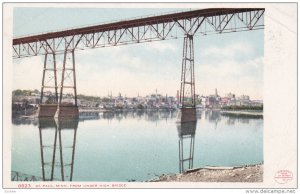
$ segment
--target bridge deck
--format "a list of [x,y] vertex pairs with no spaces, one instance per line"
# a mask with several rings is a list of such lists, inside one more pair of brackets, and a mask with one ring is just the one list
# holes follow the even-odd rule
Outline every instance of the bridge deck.
[[210,17],[220,15],[239,13],[247,12],[252,11],[264,10],[264,8],[212,8],[208,9],[195,10],[184,12],[174,13],[157,16],[148,17],[136,19],[129,20],[125,20],[117,22],[99,25],[92,26],[73,29],[61,31],[47,33],[18,38],[13,38],[13,45],[28,43],[61,37],[70,36],[81,34],[85,34],[99,32],[129,28],[147,25],[159,24],[164,23],[170,22],[175,20],[179,20],[192,18],[199,17]]

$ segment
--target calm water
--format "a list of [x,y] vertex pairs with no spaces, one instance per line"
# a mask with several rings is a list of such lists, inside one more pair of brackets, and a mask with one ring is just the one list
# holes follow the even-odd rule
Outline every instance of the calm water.
[[13,121],[12,144],[12,177],[16,177],[16,172],[21,177],[34,177],[38,180],[91,181],[145,181],[162,174],[178,173],[190,168],[194,168],[206,166],[233,166],[263,162],[263,119],[222,115],[216,111],[203,111],[198,113],[198,122],[181,125],[176,124],[176,112],[159,111],[155,112],[141,112],[115,113],[86,116],[78,120],[64,120],[59,121],[51,120]]

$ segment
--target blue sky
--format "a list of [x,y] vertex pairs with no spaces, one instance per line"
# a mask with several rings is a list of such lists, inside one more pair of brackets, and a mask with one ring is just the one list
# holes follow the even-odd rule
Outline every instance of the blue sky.
[[[181,65],[183,38],[139,44],[85,50],[76,52],[77,83],[78,93],[90,95],[104,96],[111,92],[115,95],[121,93],[128,96],[145,95],[152,93],[157,89],[159,93],[176,96],[176,92],[180,87]],[[206,95],[213,94],[216,87],[221,96],[231,92],[239,96],[243,94],[250,95],[251,99],[263,99],[263,76],[264,34],[263,30],[232,33],[204,36],[198,36],[194,37],[195,53],[195,63],[196,93]],[[100,23],[147,15],[157,15],[161,13],[176,11],[186,11],[182,9],[118,9],[64,8],[14,8],[13,30],[14,36],[21,36],[49,31],[55,31],[80,26]],[[43,62],[43,56],[14,60],[14,66],[13,89],[40,89],[41,85]],[[33,76],[36,80],[30,80]]]

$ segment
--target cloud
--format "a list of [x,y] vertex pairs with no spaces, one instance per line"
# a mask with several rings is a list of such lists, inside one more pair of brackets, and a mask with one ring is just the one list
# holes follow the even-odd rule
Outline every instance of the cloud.
[[[109,70],[102,74],[101,72],[91,72],[87,70],[81,71],[77,81],[78,85],[78,93],[82,93],[94,95],[104,96],[111,91],[115,96],[119,92],[128,96],[134,96],[138,94],[142,95],[146,95],[158,89],[159,92],[166,93],[174,95],[175,88],[179,86],[179,79],[172,79],[172,77],[159,78],[154,74],[144,75],[146,74],[133,73],[131,71],[118,68],[114,68]],[[83,76],[88,73],[88,77]]]
[[40,89],[41,87],[42,75],[43,71],[43,58],[44,57],[40,56],[38,57],[34,57],[18,59],[14,61],[13,72],[13,89]]
[[263,57],[259,57],[243,62],[228,59],[221,62],[218,66],[213,63],[207,63],[196,66],[196,81],[199,88],[199,93],[210,93],[212,94],[215,88],[218,88],[222,95],[225,95],[225,93],[233,92],[238,95],[245,94],[249,95],[257,99],[262,99],[263,83],[263,70],[264,68]]
[[[79,51],[81,52],[76,55],[76,64],[80,64],[84,65],[84,68],[88,68],[92,71],[98,71],[104,73],[113,69],[121,69],[125,71],[129,70],[133,73],[144,74],[155,74],[155,72],[157,77],[162,73],[169,70],[181,64],[181,54],[179,57],[176,53],[172,53],[173,57],[168,55],[164,52],[158,51],[159,49],[167,51],[167,49],[172,50],[176,49],[175,45],[171,44],[167,42],[161,43],[156,42],[152,42],[148,44],[146,43],[131,45],[124,46],[108,47],[104,49],[99,48],[99,49]],[[158,49],[153,49],[149,47],[153,43]],[[161,47],[160,45],[167,45]]]
[[139,92],[143,96],[156,89],[165,93],[176,95],[174,94],[179,86],[180,80],[180,68],[175,68],[180,66],[180,58],[178,61],[178,65],[173,63],[169,56],[161,55],[153,55],[154,51],[150,51],[143,46],[130,46],[128,47],[113,47],[105,49],[99,49],[99,51],[93,51],[86,56],[84,51],[79,57],[79,61],[76,63],[77,67],[77,74],[78,92],[103,96],[107,94],[111,90],[115,96],[116,92],[127,93],[127,96],[131,96],[135,95]]
[[178,49],[176,45],[170,43],[165,41],[152,41],[154,42],[149,42],[145,43],[145,47],[149,50],[153,50],[152,49],[162,52],[169,51],[174,52],[178,50],[176,49]]
[[241,62],[234,60],[225,60],[220,62],[218,66],[213,63],[209,63],[201,64],[199,66],[200,71],[204,72],[208,72],[212,75],[219,77],[229,76],[233,76],[236,78],[238,78],[246,76],[250,76],[250,77],[259,75],[262,76],[263,70],[263,58],[261,57],[257,57],[257,58],[245,61],[246,62]]
[[[76,52],[76,69],[78,93],[85,94],[104,96],[111,90],[114,96],[119,92],[128,96],[134,96],[139,92],[141,96],[148,94],[156,89],[163,94],[176,95],[176,91],[180,88],[181,62],[182,54],[182,40],[172,43],[167,41],[155,42],[123,46],[94,49],[89,49]],[[232,91],[238,95],[243,94],[247,94],[253,97],[262,99],[263,71],[263,58],[261,55],[249,56],[253,49],[250,45],[245,42],[234,42],[225,46],[219,46],[209,47],[198,54],[197,49],[194,57],[199,57],[200,60],[195,59],[196,93],[208,95],[213,93],[216,87],[221,95]],[[43,62],[43,56],[23,59],[19,61],[14,61],[14,89],[18,88],[25,89],[40,89],[42,76]]]
[[88,50],[84,51],[77,55],[76,65],[80,68],[80,72],[82,72],[84,68],[87,72],[89,71],[90,73],[99,72],[102,74],[104,74],[112,70],[117,70],[121,69],[124,71],[130,70],[132,72],[139,71],[139,73],[143,73],[151,70],[151,66],[147,60],[145,60],[134,52],[139,50],[135,48],[131,49],[129,45],[129,49],[124,47],[108,47],[104,49],[100,49]]
[[236,42],[236,43],[225,45],[227,46],[222,47],[218,47],[214,46],[215,47],[209,47],[202,52],[203,56],[206,57],[220,58],[231,59],[240,55],[250,55],[248,54],[252,52],[252,47],[248,44],[244,42]]

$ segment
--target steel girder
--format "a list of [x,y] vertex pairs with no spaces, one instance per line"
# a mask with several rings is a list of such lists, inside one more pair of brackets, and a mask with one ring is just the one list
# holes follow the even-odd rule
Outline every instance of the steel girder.
[[[264,26],[263,15],[265,10],[260,8],[255,9],[210,9],[204,14],[203,10],[199,10],[159,16],[118,22],[114,23],[75,29],[32,36],[13,39],[13,58],[18,58],[49,54],[50,53],[62,53],[76,49],[80,49],[104,47],[130,44],[154,41],[184,37],[184,34],[204,35],[235,32],[242,31],[262,29]],[[186,13],[194,13],[189,15]]]

